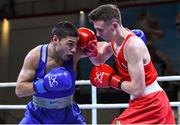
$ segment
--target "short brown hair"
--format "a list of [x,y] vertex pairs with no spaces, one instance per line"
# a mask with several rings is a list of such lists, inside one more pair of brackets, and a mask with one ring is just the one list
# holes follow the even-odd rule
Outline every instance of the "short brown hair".
[[120,11],[116,5],[110,4],[105,4],[107,5],[102,5],[91,11],[88,16],[90,21],[97,21],[101,20],[106,21],[111,21],[115,19],[116,20],[120,23],[121,23],[121,15]]
[[69,21],[60,21],[62,22],[58,22],[53,28],[51,32],[51,37],[53,37],[53,35],[57,35],[59,38],[60,39],[64,38],[68,36],[78,37],[77,27],[71,22]]

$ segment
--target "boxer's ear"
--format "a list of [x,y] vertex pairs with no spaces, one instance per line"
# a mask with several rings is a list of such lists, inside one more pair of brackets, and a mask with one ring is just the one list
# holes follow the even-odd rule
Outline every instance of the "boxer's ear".
[[53,35],[52,40],[54,42],[59,42],[60,41],[58,36],[57,35]]
[[115,30],[116,29],[117,29],[119,24],[117,22],[113,22],[112,24]]

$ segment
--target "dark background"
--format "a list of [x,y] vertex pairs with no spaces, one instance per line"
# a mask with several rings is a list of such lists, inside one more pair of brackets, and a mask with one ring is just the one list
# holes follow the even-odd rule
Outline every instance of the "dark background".
[[[24,58],[28,51],[38,45],[50,42],[50,32],[53,25],[59,21],[64,20],[70,20],[78,26],[83,26],[94,29],[87,19],[88,12],[94,8],[102,4],[109,3],[117,4],[120,9],[121,9],[123,25],[131,29],[135,29],[139,28],[143,30],[147,37],[147,45],[152,57],[153,62],[157,69],[159,76],[175,75],[179,75],[180,71],[180,18],[178,15],[180,14],[180,3],[176,0],[109,0],[74,0],[76,1],[68,0],[0,0],[0,39],[1,37],[0,46],[0,84],[7,82],[15,82],[23,63]],[[121,91],[116,91],[112,89],[98,89],[98,103],[127,103],[129,99],[128,95]],[[7,104],[26,104],[32,97],[17,98],[14,92],[14,87],[10,88],[0,88],[0,105]],[[24,110],[0,110],[0,123],[11,123],[16,124],[23,116]],[[83,104],[91,103],[91,86],[77,86],[76,90],[75,99],[78,103]],[[78,80],[88,80],[90,71],[93,66],[88,58],[79,60],[78,65]],[[104,110],[98,110],[98,123],[110,123],[114,117],[118,116],[122,110],[118,109]],[[179,88],[178,82],[160,82],[160,85],[164,88],[168,95],[170,101],[178,101],[178,97],[177,93]],[[4,44],[2,33],[3,21],[4,17],[8,19],[10,24],[10,30],[9,39]],[[91,110],[82,110],[83,114],[87,120],[88,123],[91,123]],[[106,63],[117,69],[114,60],[113,55]],[[174,107],[175,116],[178,121],[177,109]],[[79,12],[80,10],[84,10],[85,14],[80,16]],[[147,14],[147,13],[151,15],[142,19],[142,16]]]

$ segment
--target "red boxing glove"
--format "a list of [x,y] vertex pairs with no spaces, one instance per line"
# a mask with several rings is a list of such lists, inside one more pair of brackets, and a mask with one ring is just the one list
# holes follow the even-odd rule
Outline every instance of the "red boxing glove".
[[117,90],[121,89],[121,84],[123,81],[123,80],[120,76],[116,75],[115,70],[114,72],[113,68],[106,64],[100,64],[102,65],[93,67],[90,73],[90,80],[92,85],[98,88],[109,88],[111,87],[115,89],[119,89]]
[[97,39],[93,31],[87,28],[83,27],[82,28],[78,28],[79,38],[79,40],[77,44],[78,47],[81,48],[86,55],[91,57],[96,56],[98,52],[97,47]]

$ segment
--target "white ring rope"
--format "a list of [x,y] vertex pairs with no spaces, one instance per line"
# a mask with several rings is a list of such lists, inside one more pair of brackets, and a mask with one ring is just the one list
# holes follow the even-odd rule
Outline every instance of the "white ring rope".
[[158,77],[157,80],[158,81],[180,81],[180,76],[160,76],[162,77]]
[[[0,83],[0,87],[15,87],[16,86],[16,82],[3,82],[5,83]],[[90,80],[78,80],[80,81],[76,81],[76,85],[90,85]]]
[[[119,104],[79,104],[80,109],[105,109],[120,108],[126,108],[128,107],[128,103],[123,103]],[[8,109],[16,109],[14,110],[21,109],[25,109],[26,107],[26,105],[0,105],[0,109],[5,109],[3,110]],[[173,107],[180,107],[180,102],[170,102],[170,105]]]
[[[157,81],[180,81],[180,76],[161,76],[157,78]],[[8,82],[4,83],[0,83],[0,87],[15,87],[16,86],[16,82]],[[90,80],[78,80],[77,82],[76,80],[76,85],[90,85]]]

